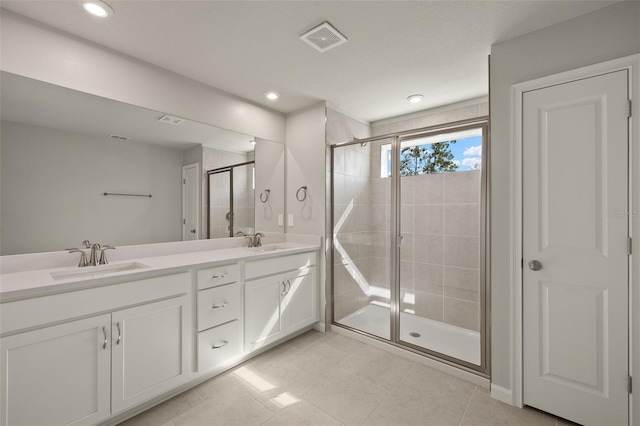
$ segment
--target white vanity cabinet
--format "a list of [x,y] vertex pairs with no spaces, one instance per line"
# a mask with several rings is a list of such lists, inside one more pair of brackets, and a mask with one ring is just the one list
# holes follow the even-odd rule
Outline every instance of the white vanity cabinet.
[[110,315],[107,314],[19,334],[0,339],[2,350],[2,404],[0,425],[91,425],[110,416],[110,370],[111,366]]
[[316,273],[316,252],[311,252],[245,263],[245,350],[249,352],[269,344],[318,321],[318,287]]
[[242,326],[243,318],[242,314],[241,271],[240,265],[238,263],[212,268],[197,271],[197,293],[198,365],[198,373],[205,373],[215,368],[233,363],[243,355],[242,344]]
[[[190,299],[188,295],[191,275],[184,273],[2,304],[3,335],[11,334],[0,339],[2,375],[0,393],[0,425],[91,425],[184,383],[190,378]],[[100,315],[74,320],[96,312],[106,312]],[[21,332],[22,327],[30,330]]]

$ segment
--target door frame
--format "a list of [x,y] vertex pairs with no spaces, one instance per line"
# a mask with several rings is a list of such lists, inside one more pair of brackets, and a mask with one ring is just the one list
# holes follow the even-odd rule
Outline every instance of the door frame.
[[[523,216],[522,203],[523,199],[522,156],[522,101],[524,93],[529,91],[621,70],[629,70],[629,98],[633,103],[633,109],[637,110],[640,106],[640,54],[629,56],[513,85],[511,89],[511,115],[513,146],[511,170],[511,187],[512,201],[510,215],[511,221],[510,226],[512,238],[511,245],[511,321],[511,390],[492,386],[492,396],[503,401],[519,407],[523,407],[523,336],[522,263],[523,253],[522,246]],[[640,348],[633,347],[640,343],[640,330],[632,328],[632,323],[640,324],[640,185],[633,185],[633,182],[640,182],[640,114],[634,110],[628,124],[629,140],[629,203],[631,214],[629,214],[629,228],[636,247],[631,253],[629,265],[629,373],[640,372]],[[640,392],[636,391],[630,398],[630,424],[640,424]]]
[[186,241],[186,225],[185,223],[187,206],[186,205],[186,174],[187,170],[195,168],[197,177],[196,182],[196,193],[195,208],[197,213],[196,218],[196,239],[201,239],[201,221],[202,211],[201,207],[202,179],[200,171],[200,162],[182,166],[182,186],[181,184],[182,192],[182,221],[181,225],[182,235],[182,241]]

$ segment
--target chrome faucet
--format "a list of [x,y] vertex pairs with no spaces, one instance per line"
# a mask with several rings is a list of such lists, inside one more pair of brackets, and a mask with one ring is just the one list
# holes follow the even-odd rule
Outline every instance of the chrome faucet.
[[259,232],[254,235],[247,235],[243,238],[248,239],[248,246],[249,248],[256,247],[261,247],[262,245],[261,241],[261,237],[265,237],[264,233]]
[[89,262],[89,265],[94,266],[98,265],[97,253],[101,250],[101,246],[97,243],[93,243],[92,245],[91,243],[91,250]]
[[112,246],[108,245],[104,245],[101,249],[101,253],[100,257],[99,262],[100,265],[104,265],[108,264],[107,256],[106,255],[105,251],[108,250],[115,250],[116,248]]
[[84,267],[88,266],[88,263],[85,252],[83,250],[76,248],[68,248],[70,249],[65,249],[70,253],[79,253],[81,254],[80,259],[78,266],[79,267]]

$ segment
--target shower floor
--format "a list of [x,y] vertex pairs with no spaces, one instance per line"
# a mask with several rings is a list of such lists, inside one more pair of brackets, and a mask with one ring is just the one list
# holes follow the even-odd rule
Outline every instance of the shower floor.
[[[480,366],[480,333],[470,330],[402,312],[400,316],[400,339],[406,342]],[[386,339],[390,339],[390,308],[371,304],[338,321],[338,323]],[[415,337],[416,332],[419,336]]]

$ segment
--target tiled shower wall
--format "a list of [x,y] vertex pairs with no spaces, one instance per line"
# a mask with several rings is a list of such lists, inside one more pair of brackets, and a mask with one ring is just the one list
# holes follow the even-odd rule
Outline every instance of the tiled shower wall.
[[401,266],[402,310],[416,315],[473,330],[479,331],[480,241],[480,196],[481,192],[480,171],[463,171],[446,173],[401,177],[401,233],[403,237],[401,249]]

